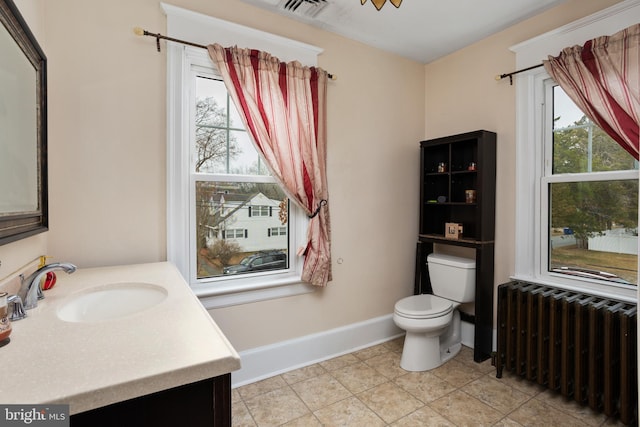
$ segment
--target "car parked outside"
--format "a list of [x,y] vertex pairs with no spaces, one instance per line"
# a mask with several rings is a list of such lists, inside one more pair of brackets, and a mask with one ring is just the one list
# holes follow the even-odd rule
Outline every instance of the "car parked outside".
[[234,274],[270,270],[283,269],[287,269],[287,256],[285,252],[279,251],[269,251],[265,252],[259,252],[243,258],[239,264],[226,267],[223,268],[223,274]]

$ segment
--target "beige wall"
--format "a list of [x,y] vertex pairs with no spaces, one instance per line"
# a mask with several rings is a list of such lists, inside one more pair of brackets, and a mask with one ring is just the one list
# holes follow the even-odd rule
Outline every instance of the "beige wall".
[[[339,78],[329,86],[328,172],[333,234],[334,280],[327,288],[311,294],[215,310],[210,312],[239,351],[392,313],[394,301],[412,292],[418,209],[418,140],[484,128],[498,133],[498,184],[496,250],[496,282],[505,281],[513,270],[515,90],[505,82],[496,82],[493,75],[513,70],[514,57],[507,47],[612,4],[616,0],[573,1],[431,64],[424,66],[251,7],[237,0],[174,0],[171,4],[319,46],[325,50],[318,64]],[[166,22],[157,0],[118,0],[102,1],[70,0],[17,0],[33,11],[27,20],[37,26],[36,32],[49,60],[49,159],[51,232],[0,248],[0,278],[45,251],[57,260],[68,260],[84,267],[165,260],[166,52],[156,53],[154,39],[137,37],[131,32],[134,25],[164,33]]]
[[[339,77],[328,90],[328,173],[333,232],[334,280],[328,287],[313,294],[211,311],[212,315],[239,351],[392,313],[394,301],[412,292],[417,221],[418,166],[417,143],[423,135],[424,99],[424,66],[263,11],[234,0],[175,0],[174,5],[319,46],[324,49],[318,64]],[[41,0],[45,13],[43,45],[49,60],[50,186],[51,230],[48,234],[48,252],[58,259],[71,261],[85,267],[165,260],[166,188],[166,54],[156,52],[154,39],[134,36],[133,26],[165,33],[166,21],[157,0],[113,0],[107,1],[59,0],[54,3]]]
[[[590,2],[571,0],[559,6],[425,66],[426,103],[425,114],[425,130],[427,139],[481,129],[497,132],[497,160],[495,260],[495,284],[505,283],[514,272],[515,258],[515,136],[515,86],[510,86],[509,79],[495,81],[495,76],[515,70],[515,55],[509,47],[554,29],[619,2],[621,0],[601,0]],[[555,55],[560,52],[549,52]]]

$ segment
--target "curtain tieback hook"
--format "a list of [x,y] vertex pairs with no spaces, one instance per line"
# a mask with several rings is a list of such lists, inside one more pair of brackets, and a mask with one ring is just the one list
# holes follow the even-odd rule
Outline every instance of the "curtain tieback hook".
[[316,210],[314,211],[312,215],[308,215],[308,218],[312,219],[313,218],[318,215],[322,207],[327,205],[327,200],[323,199],[318,203],[318,206]]

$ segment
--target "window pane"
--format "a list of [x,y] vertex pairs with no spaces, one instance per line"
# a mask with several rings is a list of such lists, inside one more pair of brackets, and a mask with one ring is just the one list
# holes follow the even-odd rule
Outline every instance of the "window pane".
[[[241,129],[244,128],[234,104],[230,99],[223,81],[215,79],[203,77],[196,78],[196,94],[198,102],[205,101],[211,104],[215,103],[219,112],[224,118],[223,122],[225,127],[237,128]],[[203,124],[214,124],[213,120],[203,122]],[[218,125],[222,122],[215,122]]]
[[[197,278],[201,278],[252,273],[271,270],[280,270],[287,269],[289,248],[288,237],[288,216],[289,206],[287,197],[277,184],[267,183],[220,182],[197,181],[195,191],[196,195],[197,247]],[[278,233],[269,232],[274,229],[284,230]]]
[[264,163],[250,140],[248,133],[245,131],[230,131],[230,138],[235,144],[235,155],[230,158],[228,171],[220,171],[226,173],[248,175],[260,175],[271,176]]
[[550,184],[549,193],[550,216],[549,251],[549,271],[585,278],[595,278],[620,283],[637,284],[638,220],[638,180],[619,180],[617,181],[596,181],[561,183]]
[[623,148],[596,125],[588,119],[559,86],[554,86],[553,103],[554,107],[553,118],[553,174],[629,170],[638,169],[638,163]]
[[196,80],[196,103],[195,126],[196,145],[195,150],[195,172],[226,174],[263,175],[269,176],[269,173],[253,144],[240,119],[237,110],[230,99],[222,81],[198,76]]

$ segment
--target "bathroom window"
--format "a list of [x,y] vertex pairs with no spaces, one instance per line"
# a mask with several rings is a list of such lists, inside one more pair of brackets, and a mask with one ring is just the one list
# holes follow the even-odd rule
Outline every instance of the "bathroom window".
[[[167,259],[176,265],[204,306],[208,309],[314,292],[317,288],[301,281],[303,257],[296,254],[305,246],[308,221],[306,215],[287,199],[252,146],[232,104],[227,105],[226,95],[222,93],[224,87],[205,49],[168,42],[165,49],[167,57]],[[284,62],[296,60],[307,66],[316,66],[321,49],[317,47],[167,4],[161,3],[162,10],[167,14],[167,36],[204,45],[216,42],[224,46],[245,46],[269,52]],[[200,254],[197,248],[220,241],[223,231],[234,229],[234,239],[246,254],[238,261],[239,255],[221,264],[214,260],[214,274],[198,272]],[[212,95],[223,114],[201,117],[196,127],[198,97],[205,100]],[[224,143],[211,145],[203,144],[201,153],[190,144],[197,136],[205,138],[209,136]],[[286,229],[277,236],[269,236],[269,230],[275,227]],[[245,229],[244,237],[239,237],[237,229]],[[218,151],[206,152],[207,147]]]
[[568,289],[589,291],[600,295],[632,300],[636,299],[638,250],[638,162],[585,116],[541,67],[520,78],[517,158],[515,278],[543,283]]
[[[633,302],[637,301],[637,262],[621,264],[619,256],[638,256],[624,253],[622,239],[637,239],[638,193],[638,167],[631,157],[626,158],[617,146],[608,144],[575,106],[566,104],[564,95],[543,67],[535,67],[515,75],[513,88],[516,94],[515,233],[514,271],[513,278]],[[568,46],[581,45],[587,40],[607,34],[613,34],[638,22],[626,3],[622,2],[581,19],[519,43],[510,48],[516,55],[517,70],[540,64],[542,58],[557,54]],[[607,274],[614,274],[630,283],[619,282]],[[509,143],[509,135],[504,136],[505,148]]]
[[[200,69],[194,69],[192,73],[195,89],[192,99],[193,127],[189,144],[192,158],[191,174],[195,187],[193,204],[195,208],[195,242],[196,280],[204,280],[224,277],[226,271],[234,271],[237,276],[254,274],[257,270],[243,267],[255,255],[272,251],[288,255],[290,243],[286,237],[279,239],[263,239],[274,226],[288,227],[289,200],[280,186],[271,176],[262,159],[254,147],[222,80]],[[281,262],[269,271],[288,270],[288,262]]]
[[176,63],[175,80],[180,82],[169,95],[177,107],[173,117],[170,110],[170,127],[175,133],[170,135],[169,160],[169,260],[177,264],[207,309],[312,291],[309,286],[300,282],[302,257],[296,255],[296,248],[302,246],[308,221],[302,211],[293,204],[273,177],[252,143],[225,87],[206,51],[182,46],[172,46],[170,56]]
[[584,115],[559,86],[549,80],[545,84],[545,124],[545,164],[541,186],[543,207],[546,214],[546,246],[546,273],[557,277],[593,280],[619,286],[637,286],[638,240],[638,162],[616,142]]

